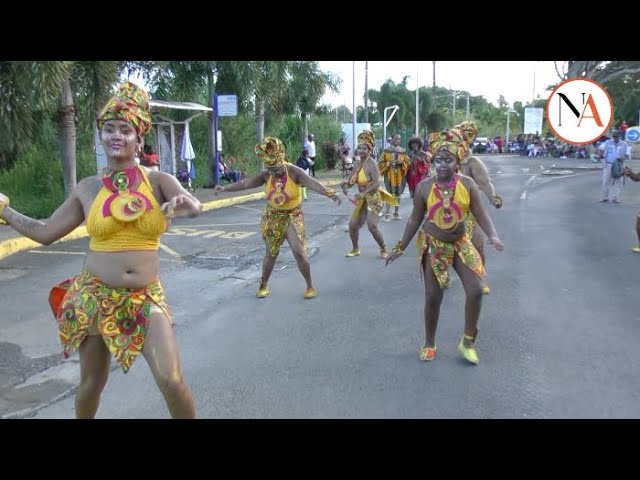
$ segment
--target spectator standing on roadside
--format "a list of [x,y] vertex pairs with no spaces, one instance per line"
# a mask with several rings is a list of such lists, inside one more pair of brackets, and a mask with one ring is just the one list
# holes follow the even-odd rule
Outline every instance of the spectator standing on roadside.
[[[310,172],[310,167],[308,159],[309,153],[307,149],[303,149],[300,156],[295,164],[304,171],[308,176]],[[304,200],[307,200],[307,186],[301,186],[301,190],[302,194]]]
[[617,130],[613,130],[611,139],[602,142],[598,148],[599,154],[603,165],[601,202],[608,202],[611,194],[613,203],[619,203],[619,197],[624,176],[617,178],[612,177],[612,167],[615,161],[621,160],[624,168],[624,161],[628,154],[629,149],[626,142],[620,140],[621,133]]
[[626,139],[626,132],[629,126],[628,125],[625,119],[623,121],[619,127],[620,134],[621,140],[625,141]]
[[308,150],[309,154],[308,156],[311,175],[312,177],[316,177],[315,170],[316,146],[315,142],[315,138],[313,134],[309,134],[303,145],[303,148]]

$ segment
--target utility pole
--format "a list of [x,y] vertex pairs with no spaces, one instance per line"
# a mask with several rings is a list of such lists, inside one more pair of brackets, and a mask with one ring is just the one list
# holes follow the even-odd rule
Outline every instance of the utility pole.
[[468,120],[470,116],[470,97],[469,92],[467,92],[467,96],[466,111],[466,119]]
[[364,103],[365,101],[364,110],[364,123],[368,123],[369,122],[368,117],[368,61],[365,61],[365,94]]
[[432,62],[433,66],[433,88],[435,92],[436,84],[436,61],[434,61]]
[[455,125],[455,119],[456,101],[456,91],[452,91],[452,116],[453,122]]
[[352,90],[353,88],[352,95],[353,109],[352,132],[352,140],[353,146],[352,151],[355,152],[357,143],[356,142],[356,114],[355,91],[355,61],[353,61],[352,66]]

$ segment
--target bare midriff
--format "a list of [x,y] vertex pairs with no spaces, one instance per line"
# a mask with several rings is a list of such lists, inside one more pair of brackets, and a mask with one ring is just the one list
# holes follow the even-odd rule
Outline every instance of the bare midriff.
[[98,252],[92,251],[88,252],[85,262],[84,268],[97,277],[108,286],[116,288],[120,287],[136,289],[145,287],[158,278],[159,268],[159,256],[156,250],[149,251],[140,250],[136,251],[106,252]]

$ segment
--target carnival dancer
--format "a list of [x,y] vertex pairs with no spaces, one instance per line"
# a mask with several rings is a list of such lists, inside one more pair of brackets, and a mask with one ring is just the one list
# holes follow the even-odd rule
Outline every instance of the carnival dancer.
[[[394,204],[394,220],[401,220],[399,213],[400,197],[404,191],[406,184],[406,177],[409,167],[409,157],[400,145],[401,141],[401,136],[397,134],[392,137],[392,141],[391,145],[384,149],[378,161],[380,173],[384,179],[385,186],[388,192],[392,194],[397,200],[397,205]],[[385,221],[390,221],[390,209],[391,203],[387,202],[385,209]]]
[[48,220],[38,220],[27,217],[10,208],[8,198],[0,195],[0,216],[19,233],[46,246],[69,233],[85,221],[90,242],[82,273],[52,288],[49,300],[56,319],[65,358],[79,349],[81,379],[75,400],[75,414],[77,418],[95,418],[101,395],[109,376],[111,354],[126,374],[140,353],[144,356],[173,418],[195,418],[195,408],[191,391],[183,379],[171,316],[158,275],[160,237],[167,230],[172,218],[179,216],[198,216],[202,207],[199,201],[182,187],[174,176],[135,165],[144,137],[152,125],[148,94],[135,84],[126,81],[106,104],[97,120],[101,141],[107,156],[107,167],[98,175],[82,179],[61,206],[56,209]]
[[333,188],[328,188],[307,174],[301,168],[286,161],[285,147],[280,139],[269,136],[255,146],[256,155],[262,160],[266,169],[254,176],[226,186],[219,185],[215,186],[215,193],[240,191],[259,187],[264,185],[267,203],[263,212],[261,222],[261,234],[266,246],[266,251],[263,263],[260,285],[256,293],[257,298],[266,298],[270,293],[268,283],[282,244],[286,238],[306,284],[304,298],[309,299],[316,297],[317,293],[313,286],[307,252],[304,217],[302,206],[302,187],[306,187],[329,198],[339,205],[342,201]]
[[344,194],[348,196],[348,189],[354,185],[358,185],[358,191],[353,198],[355,207],[349,222],[349,233],[352,244],[352,250],[346,254],[346,257],[360,256],[359,241],[359,232],[366,220],[369,231],[380,248],[380,257],[384,259],[388,253],[387,247],[384,241],[383,235],[378,226],[380,213],[384,202],[395,206],[399,205],[396,198],[380,186],[381,181],[380,172],[377,164],[371,156],[375,145],[375,137],[372,131],[363,131],[358,135],[357,156],[360,159],[349,180],[343,182],[341,186]]
[[481,228],[487,232],[489,240],[496,250],[502,251],[504,247],[482,202],[480,191],[472,178],[456,173],[459,164],[466,155],[467,143],[458,133],[446,131],[430,135],[430,144],[437,175],[420,183],[415,191],[413,209],[402,238],[394,247],[386,262],[387,265],[399,257],[419,229],[417,244],[419,264],[425,287],[425,306],[424,310],[425,332],[425,342],[418,355],[422,361],[432,361],[436,355],[436,332],[443,295],[443,290],[449,283],[449,268],[453,266],[461,281],[466,295],[464,332],[458,344],[458,348],[466,360],[476,365],[480,360],[474,345],[478,335],[478,323],[482,302],[482,279],[485,273],[481,258],[465,230],[464,218],[468,210],[472,212]]
[[407,184],[409,188],[411,198],[413,198],[417,184],[426,178],[430,175],[431,161],[432,153],[422,149],[423,145],[423,140],[419,137],[411,137],[408,142],[410,166],[407,175]]
[[[477,136],[478,130],[475,122],[471,121],[465,121],[458,125],[454,126],[452,130],[457,131],[460,136],[466,141],[468,149],[465,157],[460,164],[459,170],[462,174],[470,177],[475,181],[479,188],[487,197],[491,205],[497,209],[501,208],[503,204],[503,200],[501,196],[496,193],[495,188],[491,180],[488,168],[480,158],[471,155],[471,145]],[[485,235],[480,228],[476,228],[477,224],[471,211],[468,211],[465,221],[467,233],[478,251],[486,269],[486,258],[484,250],[485,239]],[[490,287],[485,282],[483,285],[483,294],[490,294]]]

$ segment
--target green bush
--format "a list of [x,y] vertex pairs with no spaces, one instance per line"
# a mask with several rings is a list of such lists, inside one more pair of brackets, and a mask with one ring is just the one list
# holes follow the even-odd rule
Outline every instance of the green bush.
[[[39,219],[48,218],[65,199],[63,176],[58,139],[58,130],[54,119],[44,118],[40,124],[32,145],[28,147],[18,156],[14,165],[10,170],[0,170],[0,191],[10,197],[12,206],[25,215]],[[218,125],[222,132],[222,153],[227,159],[232,156],[237,160],[233,168],[246,171],[248,176],[254,175],[260,171],[261,163],[255,154],[256,134],[255,117],[251,114],[243,114],[233,117],[222,117]],[[309,132],[314,133],[317,147],[316,170],[334,169],[338,158],[334,148],[330,148],[341,136],[340,126],[329,116],[313,114],[308,125]],[[196,177],[195,186],[200,188],[209,184],[212,164],[209,140],[209,125],[207,117],[203,116],[191,120],[190,133],[195,152]],[[265,125],[265,135],[276,136],[284,141],[287,149],[287,158],[294,163],[301,154],[302,148],[303,125],[300,116],[292,114],[275,119]],[[94,146],[94,132],[92,126],[80,127],[77,133],[76,172],[77,180],[97,174],[97,167]]]
[[19,157],[12,169],[0,172],[0,190],[10,197],[12,206],[18,211],[28,216],[39,219],[48,218],[51,214],[65,199],[62,167],[58,158],[52,158],[51,152],[46,152],[39,150],[34,146],[26,149]]

